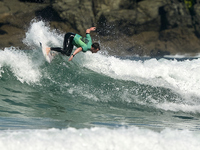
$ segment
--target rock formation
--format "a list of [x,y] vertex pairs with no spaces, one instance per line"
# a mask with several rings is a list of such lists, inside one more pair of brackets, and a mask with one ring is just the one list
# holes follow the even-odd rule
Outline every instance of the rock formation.
[[91,26],[97,26],[97,34],[93,33],[94,39],[101,41],[101,46],[113,55],[139,55],[162,56],[168,54],[185,54],[194,55],[200,52],[200,14],[200,5],[198,0],[189,2],[193,2],[191,6],[187,6],[184,0],[0,0],[0,48],[12,46],[19,47],[24,47],[22,40],[23,39],[32,19],[34,18],[41,19],[48,21],[53,29],[55,28],[63,32],[71,31],[83,35],[85,34],[85,29]]

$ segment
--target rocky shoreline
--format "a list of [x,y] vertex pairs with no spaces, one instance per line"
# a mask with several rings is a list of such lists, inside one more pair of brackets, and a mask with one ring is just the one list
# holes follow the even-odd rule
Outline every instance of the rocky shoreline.
[[62,32],[74,32],[83,35],[85,34],[85,29],[91,26],[96,26],[98,31],[92,34],[94,40],[100,41],[102,48],[107,50],[112,55],[138,55],[142,56],[147,55],[153,57],[167,55],[183,54],[194,55],[200,53],[200,5],[197,0],[189,7],[184,0],[137,0],[133,1],[129,0],[53,0],[0,0],[0,48],[2,49],[12,46],[23,48],[27,46],[22,43],[23,39],[32,19],[41,19],[49,22],[52,29],[57,29]]

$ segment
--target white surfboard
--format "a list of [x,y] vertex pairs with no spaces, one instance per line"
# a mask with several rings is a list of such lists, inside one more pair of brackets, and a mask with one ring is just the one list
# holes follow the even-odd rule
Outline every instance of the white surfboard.
[[40,41],[40,46],[42,50],[44,56],[47,62],[51,63],[51,62],[53,58],[52,54],[51,53],[50,51],[47,55],[46,48],[46,46],[43,46],[41,42]]

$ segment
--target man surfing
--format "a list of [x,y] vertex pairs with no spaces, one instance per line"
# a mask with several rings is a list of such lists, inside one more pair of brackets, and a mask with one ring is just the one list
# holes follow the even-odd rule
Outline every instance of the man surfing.
[[[82,51],[83,52],[89,51],[89,50],[93,53],[97,53],[100,49],[99,43],[92,43],[92,40],[90,34],[91,31],[95,31],[96,29],[96,27],[92,27],[86,30],[86,37],[83,38],[83,37],[78,34],[73,33],[69,32],[65,34],[63,45],[63,48],[57,47],[48,47],[46,48],[47,56],[51,50],[54,51],[56,51],[62,53],[64,55],[70,56],[69,61],[71,61],[76,54]],[[73,51],[73,46],[76,46],[77,48],[73,53],[71,56],[72,49]]]

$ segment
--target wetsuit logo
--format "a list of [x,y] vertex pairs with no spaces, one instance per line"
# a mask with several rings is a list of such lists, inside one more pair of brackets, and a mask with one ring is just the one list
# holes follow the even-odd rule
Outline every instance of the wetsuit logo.
[[89,40],[85,38],[81,37],[81,39],[80,37],[81,41],[85,43],[86,45],[89,41]]

